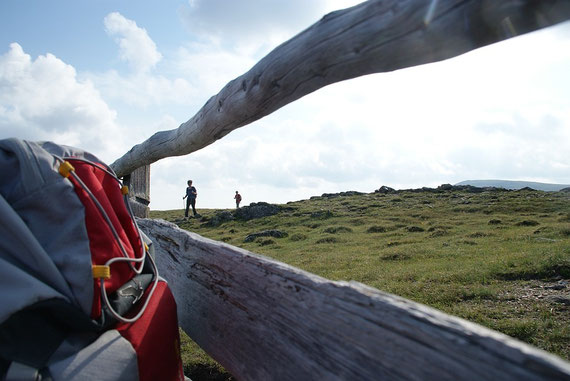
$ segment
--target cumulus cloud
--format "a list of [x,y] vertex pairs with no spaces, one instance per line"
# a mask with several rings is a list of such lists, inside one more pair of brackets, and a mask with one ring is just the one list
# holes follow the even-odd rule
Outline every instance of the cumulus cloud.
[[0,131],[3,137],[16,137],[32,140],[52,140],[61,144],[77,146],[104,155],[116,154],[116,143],[120,140],[115,121],[116,113],[103,101],[91,82],[79,80],[74,68],[51,54],[41,55],[34,60],[16,43],[12,43],[8,52],[0,56]]
[[193,42],[185,44],[178,49],[171,65],[177,73],[183,73],[186,79],[193,88],[199,89],[202,96],[202,102],[218,92],[231,80],[241,75],[251,68],[257,62],[254,58],[230,50],[222,49],[221,47],[200,42]]
[[[170,108],[174,106],[196,106],[195,100],[201,93],[197,86],[193,85],[184,77],[176,75],[181,73],[176,57],[169,57],[160,70],[156,68],[157,63],[163,59],[162,54],[158,52],[157,46],[148,34],[146,30],[138,26],[135,21],[126,18],[116,11],[107,15],[104,20],[105,29],[110,36],[115,38],[118,44],[120,57],[129,64],[131,71],[126,73],[118,70],[111,70],[103,72],[85,72],[81,75],[93,83],[107,101],[120,105],[126,105],[130,108],[143,110],[156,106],[163,108]],[[191,77],[191,71],[186,71],[183,75]],[[153,131],[146,131],[147,136]],[[148,127],[153,123],[147,123]],[[165,75],[166,71],[169,75]]]
[[319,20],[322,16],[331,11],[347,7],[362,2],[358,0],[314,0],[308,1],[302,0],[274,1],[254,0],[245,2],[217,0],[190,0],[187,6],[181,8],[180,14],[188,29],[192,34],[210,42],[230,50],[238,51],[247,55],[253,55],[257,59],[279,44],[287,40]]
[[120,49],[120,58],[128,63],[132,69],[138,72],[147,72],[151,69],[162,59],[162,55],[158,51],[155,43],[149,36],[146,30],[137,26],[136,22],[128,19],[116,11],[107,15],[104,20],[105,30],[111,36],[115,37]]

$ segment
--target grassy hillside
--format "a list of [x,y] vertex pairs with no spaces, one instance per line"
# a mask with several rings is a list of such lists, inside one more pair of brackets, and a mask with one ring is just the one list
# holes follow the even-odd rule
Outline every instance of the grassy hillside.
[[[477,193],[471,188],[452,187],[446,190],[413,190],[383,193],[330,195],[280,205],[278,214],[261,218],[220,222],[221,211],[198,209],[203,218],[181,221],[182,211],[153,211],[150,216],[178,223],[180,227],[278,260],[333,280],[355,280],[388,292],[399,295],[494,329],[570,360],[570,192],[515,191],[488,191]],[[248,234],[277,229],[283,237],[263,236],[245,243]]]

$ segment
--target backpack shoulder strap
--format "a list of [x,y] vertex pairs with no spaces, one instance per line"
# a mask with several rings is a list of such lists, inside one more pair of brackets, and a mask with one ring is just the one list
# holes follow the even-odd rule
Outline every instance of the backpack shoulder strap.
[[0,356],[5,362],[14,362],[19,363],[35,369],[42,369],[66,337],[74,333],[81,332],[85,335],[91,335],[89,341],[95,340],[98,335],[99,326],[82,311],[63,299],[55,298],[38,302],[23,309],[13,314],[0,325]]

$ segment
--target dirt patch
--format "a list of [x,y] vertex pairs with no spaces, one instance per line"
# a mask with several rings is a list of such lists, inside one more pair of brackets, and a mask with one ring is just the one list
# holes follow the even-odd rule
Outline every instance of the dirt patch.
[[[530,280],[520,287],[500,292],[497,296],[508,304],[524,304],[536,302],[543,302],[552,304],[553,307],[567,307],[570,311],[570,279],[558,279],[560,280],[546,282],[538,280]],[[570,322],[570,315],[568,319]]]

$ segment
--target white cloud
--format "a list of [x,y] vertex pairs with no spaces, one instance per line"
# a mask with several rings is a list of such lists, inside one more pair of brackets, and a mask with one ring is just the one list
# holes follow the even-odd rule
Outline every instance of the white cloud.
[[199,95],[199,91],[186,80],[182,78],[177,78],[171,79],[161,75],[155,75],[147,73],[138,73],[131,75],[122,75],[118,72],[114,70],[102,73],[83,73],[82,75],[87,78],[95,84],[104,97],[110,101],[120,102],[142,109],[158,105],[169,105],[178,104],[185,105],[192,104],[193,99]]
[[197,42],[192,42],[186,44],[178,49],[176,56],[170,64],[175,72],[184,75],[193,88],[199,89],[203,103],[213,95],[220,91],[228,82],[244,73],[252,67],[256,62],[253,57],[230,50],[222,49],[220,46]]
[[25,53],[19,44],[12,43],[9,51],[0,57],[0,130],[3,137],[16,137],[32,140],[52,140],[61,144],[72,145],[106,156],[117,153],[117,143],[121,140],[115,121],[116,115],[101,98],[91,82],[78,80],[75,69],[51,54],[40,56],[35,60]]
[[147,72],[151,69],[162,59],[162,55],[158,51],[154,42],[148,35],[145,29],[138,27],[134,21],[127,19],[118,12],[114,12],[107,15],[104,20],[105,30],[111,36],[115,36],[120,49],[120,58],[128,63],[132,69],[138,72]]
[[[157,121],[148,119],[148,115],[157,115],[163,114],[176,107],[185,107],[190,110],[198,108],[196,101],[202,94],[199,88],[193,85],[185,77],[192,78],[192,71],[187,71],[182,74],[186,77],[178,76],[178,67],[173,59],[169,59],[162,68],[155,68],[156,64],[164,58],[158,51],[156,45],[144,28],[138,27],[135,21],[128,19],[115,11],[104,18],[105,29],[110,36],[115,36],[119,47],[121,58],[128,62],[133,71],[125,73],[115,70],[111,70],[104,72],[86,72],[81,75],[93,83],[108,102],[112,102],[122,109],[121,116],[135,126],[132,130],[131,137],[136,140],[146,138],[154,133]],[[169,72],[171,76],[165,76],[163,72]],[[182,122],[180,120],[176,127]]]
[[254,57],[258,59],[272,49],[316,22],[326,13],[362,2],[358,0],[299,0],[277,1],[255,0],[245,1],[203,0],[190,0],[187,6],[180,8],[181,17],[190,32],[211,44],[221,46],[225,49]]

